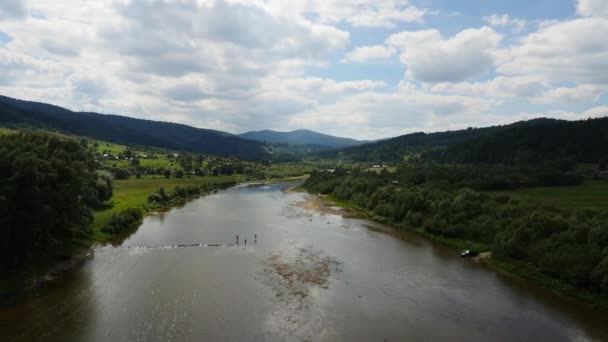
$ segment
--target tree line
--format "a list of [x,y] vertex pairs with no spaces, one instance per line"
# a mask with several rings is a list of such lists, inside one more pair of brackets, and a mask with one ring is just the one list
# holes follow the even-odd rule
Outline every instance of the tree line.
[[43,135],[14,134],[0,137],[0,177],[3,181],[0,185],[0,251],[2,267],[17,268],[21,266],[30,258],[42,255],[53,250],[65,250],[75,241],[88,238],[90,234],[89,225],[93,219],[92,209],[100,206],[112,197],[112,176],[108,172],[97,169],[97,164],[92,155],[76,142],[63,140]]
[[[395,173],[362,171],[358,169],[336,169],[333,173],[325,171],[315,171],[305,183],[305,187],[311,191],[330,195],[339,200],[346,201],[379,220],[408,229],[421,229],[427,233],[445,237],[481,242],[489,246],[494,255],[504,259],[524,262],[548,278],[558,280],[578,290],[608,297],[608,212],[596,210],[572,210],[544,206],[538,203],[523,202],[503,194],[497,195],[479,191],[467,186],[480,189],[486,187],[465,176],[473,170],[463,172],[454,167],[451,174],[449,166],[438,167],[428,166],[424,170],[407,167],[398,168]],[[484,173],[480,168],[478,174]]]

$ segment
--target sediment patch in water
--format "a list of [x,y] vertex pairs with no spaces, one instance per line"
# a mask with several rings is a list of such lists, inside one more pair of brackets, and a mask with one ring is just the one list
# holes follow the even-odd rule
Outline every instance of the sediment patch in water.
[[314,336],[315,326],[319,324],[318,315],[313,311],[315,299],[320,295],[319,291],[330,288],[331,281],[340,271],[341,263],[336,259],[326,255],[321,251],[314,250],[309,246],[301,248],[297,248],[293,250],[278,252],[268,257],[266,272],[270,283],[275,293],[275,300],[281,304],[270,317],[270,324],[277,333],[281,334],[284,341],[297,341],[308,340]]

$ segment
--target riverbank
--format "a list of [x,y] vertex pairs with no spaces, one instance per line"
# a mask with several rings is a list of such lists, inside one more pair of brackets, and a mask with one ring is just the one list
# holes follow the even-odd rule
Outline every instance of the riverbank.
[[[113,215],[129,208],[139,208],[145,213],[162,208],[152,206],[148,201],[148,196],[155,192],[158,192],[161,187],[167,192],[173,192],[178,186],[183,188],[194,186],[198,187],[219,188],[234,185],[244,181],[244,176],[240,175],[232,176],[197,176],[182,178],[166,178],[162,177],[121,180],[114,181],[114,193],[111,201],[105,209],[95,211],[95,217],[91,226],[93,231],[92,238],[94,242],[105,242],[111,239],[111,235],[103,232],[102,229],[111,219]],[[163,205],[169,208],[183,202],[183,199],[177,199],[170,203]]]
[[[492,255],[490,245],[479,242],[446,237],[430,233],[421,228],[411,229],[393,224],[384,218],[357,206],[350,202],[338,200],[329,195],[312,194],[305,188],[301,186],[290,190],[306,192],[311,195],[305,203],[298,203],[300,207],[321,212],[340,214],[346,213],[350,216],[358,216],[383,224],[379,227],[369,227],[369,229],[393,236],[400,239],[405,239],[407,233],[414,233],[430,240],[438,242],[454,250],[455,254],[467,249],[477,250],[482,255],[474,259],[493,271],[529,282],[558,296],[573,300],[600,312],[608,312],[608,298],[589,293],[582,292],[561,281],[546,276],[531,265],[523,262],[501,258]],[[337,206],[344,211],[340,213],[324,210]]]
[[[91,248],[97,244],[114,243],[130,233],[114,235],[103,231],[103,227],[111,220],[113,215],[129,208],[137,208],[143,211],[144,216],[152,212],[165,211],[183,204],[189,200],[203,196],[213,191],[240,184],[244,184],[252,182],[265,183],[272,183],[304,180],[308,175],[270,179],[257,181],[246,181],[243,175],[231,176],[197,176],[182,178],[151,177],[138,179],[118,180],[114,181],[114,194],[106,208],[94,212],[94,220],[91,226],[91,236],[86,239],[71,242],[69,247],[62,247],[48,253],[46,257],[31,263],[25,270],[11,274],[4,275],[0,282],[0,306],[10,305],[29,294],[42,289],[45,285],[57,280],[64,274],[79,266],[92,255]],[[178,187],[186,188],[193,186],[205,189],[199,194],[183,198],[179,197],[174,198],[161,206],[153,205],[148,202],[148,196],[158,191],[162,187],[169,193],[174,191]]]

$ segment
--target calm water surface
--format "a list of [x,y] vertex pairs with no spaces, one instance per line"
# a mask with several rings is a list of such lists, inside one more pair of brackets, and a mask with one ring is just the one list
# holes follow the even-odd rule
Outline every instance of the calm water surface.
[[[171,211],[148,216],[138,231],[120,245],[96,248],[90,260],[59,283],[16,307],[0,310],[0,338],[4,341],[367,341],[567,341],[608,340],[608,319],[571,302],[558,298],[524,283],[497,274],[469,260],[461,260],[456,253],[414,236],[404,241],[368,229],[373,222],[308,211],[294,204],[304,200],[308,194],[281,192],[285,184],[240,186],[199,199]],[[238,233],[239,245],[234,244]]]

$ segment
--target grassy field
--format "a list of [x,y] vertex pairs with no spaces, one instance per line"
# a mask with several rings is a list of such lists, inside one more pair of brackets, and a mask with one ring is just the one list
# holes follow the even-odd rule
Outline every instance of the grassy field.
[[92,225],[95,234],[94,236],[95,240],[104,240],[108,237],[100,229],[110,220],[113,214],[132,207],[137,207],[146,209],[148,196],[153,193],[158,191],[162,186],[168,192],[172,191],[178,186],[183,186],[218,185],[232,181],[238,182],[242,180],[242,176],[235,176],[201,177],[177,178],[149,178],[122,180],[116,180],[114,183],[114,195],[112,199],[112,206],[106,209],[100,210],[95,212],[95,219]]
[[0,127],[0,136],[12,134],[14,134],[18,132],[17,130],[9,129],[11,128]]
[[548,205],[562,208],[581,209],[608,209],[608,181],[598,180],[592,180],[577,186],[549,187],[539,187],[527,188],[510,191],[492,192],[509,195],[510,197],[524,201],[530,200],[542,203]]

